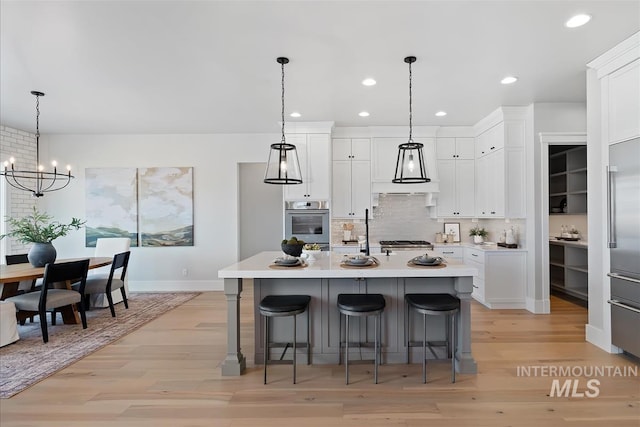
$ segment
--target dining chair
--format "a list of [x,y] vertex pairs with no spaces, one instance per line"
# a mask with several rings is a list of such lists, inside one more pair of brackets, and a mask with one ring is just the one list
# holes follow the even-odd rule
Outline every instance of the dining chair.
[[[85,287],[89,264],[89,259],[59,263],[54,264],[50,263],[45,266],[43,283],[39,292],[29,292],[5,299],[14,303],[18,312],[26,312],[26,314],[39,314],[43,342],[48,343],[48,332],[46,316],[46,312],[75,304],[80,312],[83,328],[87,328],[86,314],[82,302],[82,293]],[[79,290],[53,288],[54,284],[60,282],[72,283],[79,281]]]
[[[125,287],[125,279],[130,255],[130,251],[125,251],[115,255],[112,262],[110,272],[108,277],[94,276],[89,276],[86,281],[86,285],[82,293],[85,310],[89,305],[89,299],[91,295],[98,294],[105,294],[108,302],[112,317],[116,317],[114,303],[111,293],[119,289],[126,309],[128,309],[128,304]],[[74,284],[72,288],[79,290],[80,284]],[[117,277],[115,272],[120,271]]]
[[[17,294],[20,294],[36,290],[37,286],[41,285],[41,279],[34,279],[32,280],[24,280],[20,281],[17,290]],[[23,254],[5,255],[5,260],[7,265],[24,264],[29,262],[28,258],[28,254],[25,253]],[[24,325],[27,317],[22,317],[24,318],[19,319],[20,324]],[[55,312],[51,313],[52,318],[52,322],[55,323]],[[28,316],[32,324],[34,320],[34,316]]]
[[[126,238],[115,237],[113,238],[97,238],[94,254],[95,257],[108,257],[112,258],[116,254],[130,250],[131,238]],[[109,306],[109,301],[105,294],[98,293],[90,295],[90,307],[96,307],[105,308]],[[110,266],[90,270],[87,278],[101,277],[105,279],[108,278],[110,271]],[[122,301],[122,294],[116,290],[112,293],[112,299],[113,303],[118,303]],[[128,292],[128,277],[125,275],[124,284],[125,292]]]

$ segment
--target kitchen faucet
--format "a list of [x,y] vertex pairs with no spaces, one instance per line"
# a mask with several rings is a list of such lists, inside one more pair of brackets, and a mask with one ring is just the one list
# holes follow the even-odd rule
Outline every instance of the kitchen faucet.
[[369,236],[368,215],[368,209],[369,208],[365,209],[365,241],[366,239],[365,246],[365,255],[369,256],[370,255]]

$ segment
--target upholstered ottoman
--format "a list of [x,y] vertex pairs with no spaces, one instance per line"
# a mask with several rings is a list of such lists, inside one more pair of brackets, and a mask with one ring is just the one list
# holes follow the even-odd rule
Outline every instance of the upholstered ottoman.
[[16,309],[14,303],[9,301],[0,301],[0,347],[10,344],[18,340],[19,336],[17,328],[16,313]]

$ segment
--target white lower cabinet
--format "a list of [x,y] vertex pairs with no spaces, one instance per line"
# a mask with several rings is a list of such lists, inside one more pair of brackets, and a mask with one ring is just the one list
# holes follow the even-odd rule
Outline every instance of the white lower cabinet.
[[464,262],[478,270],[478,274],[473,279],[473,298],[489,308],[496,309],[518,309],[525,308],[526,277],[526,252],[522,251],[496,250],[485,250],[466,247],[464,251]]
[[464,260],[464,247],[460,246],[441,245],[435,244],[434,249],[437,254],[441,254],[445,259],[446,261],[453,260],[462,263]]

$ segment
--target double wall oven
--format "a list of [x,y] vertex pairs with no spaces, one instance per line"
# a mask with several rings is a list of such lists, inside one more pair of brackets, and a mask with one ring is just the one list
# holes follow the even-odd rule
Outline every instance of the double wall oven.
[[297,239],[302,240],[306,243],[315,243],[320,245],[323,250],[330,250],[330,220],[329,215],[328,202],[322,201],[303,201],[299,202],[289,201],[285,203],[285,238],[290,238],[294,235]]

